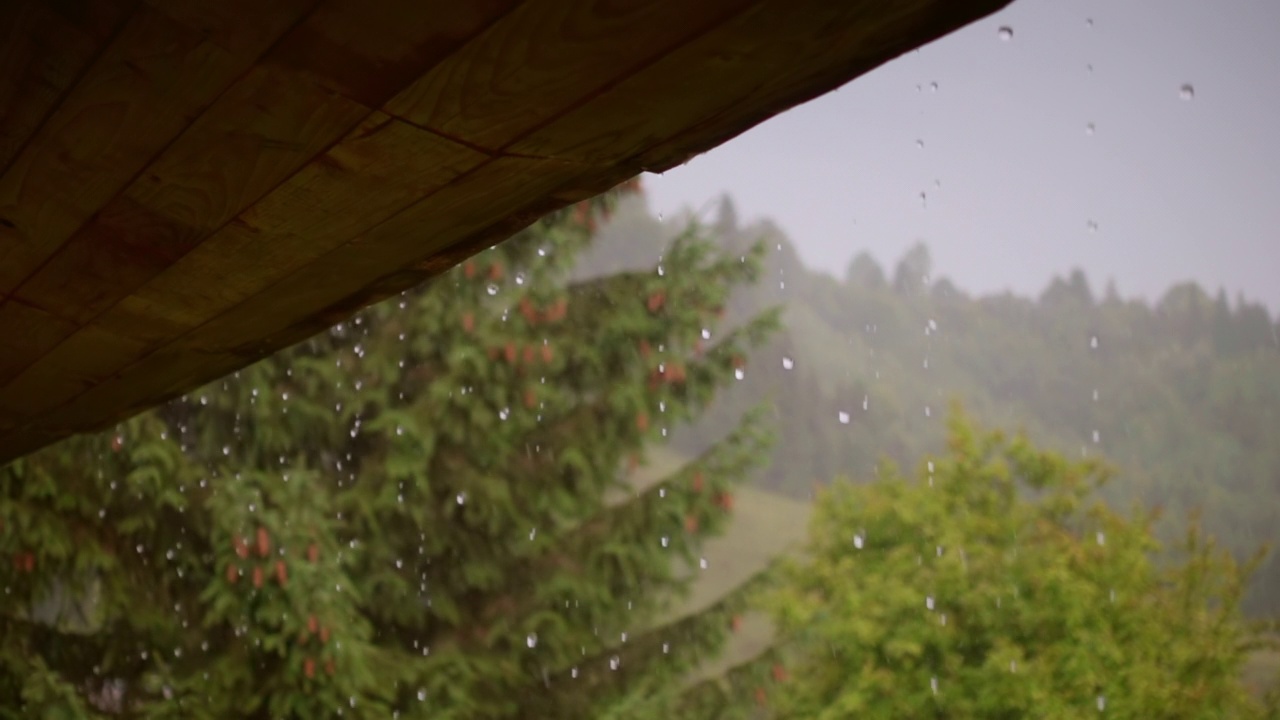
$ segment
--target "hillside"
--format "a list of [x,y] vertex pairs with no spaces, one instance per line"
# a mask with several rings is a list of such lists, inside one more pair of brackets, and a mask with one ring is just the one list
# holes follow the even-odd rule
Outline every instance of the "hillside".
[[[806,269],[783,232],[765,221],[742,227],[731,202],[725,201],[707,228],[731,254],[760,241],[770,250],[762,281],[736,298],[728,310],[731,324],[773,305],[784,306],[785,330],[773,343],[751,355],[745,378],[722,396],[699,425],[676,435],[675,446],[685,454],[699,451],[746,408],[763,402],[772,408],[779,440],[771,465],[755,479],[756,486],[796,498],[808,498],[813,485],[840,476],[871,479],[881,458],[912,467],[940,446],[948,406],[958,400],[982,423],[1011,431],[1026,430],[1038,443],[1071,454],[1104,456],[1119,472],[1105,494],[1112,502],[1162,508],[1161,534],[1177,534],[1196,510],[1207,529],[1242,557],[1280,538],[1280,330],[1264,306],[1188,283],[1174,287],[1156,304],[1124,298],[1109,285],[1099,294],[1081,270],[1055,280],[1039,297],[969,295],[933,267],[926,246],[916,246],[889,272],[864,253],[839,277]],[[589,275],[625,268],[655,268],[666,242],[688,224],[688,216],[656,220],[638,200],[621,207],[578,272]],[[1272,558],[1257,576],[1249,606],[1256,614],[1280,610],[1280,561]]]

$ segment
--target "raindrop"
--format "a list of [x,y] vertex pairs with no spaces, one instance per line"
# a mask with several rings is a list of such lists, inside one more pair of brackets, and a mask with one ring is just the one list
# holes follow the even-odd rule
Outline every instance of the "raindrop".
[[935,92],[937,91],[939,87],[938,83],[935,81],[930,83],[930,90],[931,92]]
[[1103,531],[1098,531],[1096,534],[1096,541],[1099,546],[1105,546],[1105,535]]
[[927,417],[931,417],[931,407],[929,406],[925,406],[924,411],[925,416]]
[[1092,442],[1097,445],[1100,441],[1100,432],[1096,429],[1092,431]]
[[935,606],[935,602],[933,596],[926,596],[926,608],[929,610],[933,610]]
[[788,356],[784,356],[782,359],[782,366],[785,370],[789,370],[793,369],[794,365],[794,360]]
[[466,500],[466,492],[459,492],[456,496],[456,503],[460,506],[465,504]]
[[420,688],[417,692],[417,697],[419,701],[426,701],[426,693],[425,689]]
[[708,328],[703,328],[701,332],[701,337],[705,340],[711,340],[711,332]]
[[536,633],[530,633],[526,639],[526,643],[528,648],[532,649],[536,647],[538,641]]
[[938,681],[936,676],[931,678],[930,685],[932,693],[936,695],[938,691]]
[[1096,701],[1097,709],[1101,712],[1105,710],[1106,704],[1106,699],[1104,695],[1098,695]]
[[865,541],[863,535],[859,533],[854,535],[854,544],[855,548],[860,550],[863,549]]
[[701,557],[699,563],[700,569],[704,570],[708,569],[709,565],[707,558]]
[[489,284],[486,289],[487,295],[493,296],[497,294],[499,290],[498,286],[494,284]]
[[1016,673],[1017,664],[1016,661],[1011,660],[1010,663],[1010,672],[1012,673]]
[[509,408],[503,408],[498,413],[500,420],[505,421],[509,416]]
[[931,475],[935,471],[935,467],[933,461],[929,460],[927,463],[927,470]]
[[1096,128],[1095,124],[1091,122],[1086,125],[1085,131],[1086,135],[1091,136],[1095,134]]
[[670,541],[668,536],[662,536],[660,540],[661,545],[664,549],[668,547]]
[[862,408],[864,411],[868,410],[869,404],[869,396],[865,395],[862,404]]
[[1090,345],[1091,349],[1097,349],[1099,345],[1098,337],[1094,334],[1090,339]]
[[998,30],[998,38],[1003,41],[1010,41],[1013,37],[1013,31],[1011,27],[1007,26],[1001,26]]
[[737,368],[734,370],[735,380],[743,380],[745,376],[745,371],[741,368]]
[[1179,90],[1179,98],[1184,101],[1190,101],[1194,99],[1195,93],[1194,87],[1189,83],[1184,83]]
[[1087,221],[1087,228],[1089,232],[1094,233],[1098,232],[1099,225],[1097,221],[1091,219]]
[[916,142],[916,146],[919,150],[924,148],[924,141],[921,139],[917,139]]
[[619,669],[620,665],[620,658],[615,655],[610,658],[609,664],[610,670],[615,671]]
[[849,424],[850,420],[850,413],[843,411],[838,411],[838,419],[841,424]]

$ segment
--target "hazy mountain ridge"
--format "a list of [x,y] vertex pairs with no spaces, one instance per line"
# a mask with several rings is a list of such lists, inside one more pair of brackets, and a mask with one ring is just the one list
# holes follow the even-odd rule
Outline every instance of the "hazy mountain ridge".
[[[1037,441],[1066,452],[1103,455],[1121,471],[1107,493],[1112,501],[1162,506],[1167,530],[1181,527],[1190,511],[1201,509],[1206,527],[1241,555],[1280,538],[1280,326],[1263,305],[1208,292],[1191,282],[1173,286],[1157,304],[1120,297],[1111,284],[1098,294],[1080,269],[1053,280],[1037,299],[1007,293],[974,297],[934,271],[926,246],[916,245],[888,272],[866,254],[857,255],[841,278],[805,268],[788,237],[767,221],[740,227],[732,201],[725,200],[703,227],[730,253],[764,241],[769,251],[760,283],[735,298],[728,311],[732,323],[773,305],[785,306],[785,331],[750,358],[745,379],[725,394],[699,425],[677,435],[676,446],[691,451],[707,443],[747,407],[766,400],[776,407],[778,442],[773,464],[758,479],[759,486],[796,497],[807,497],[813,485],[840,475],[869,478],[881,457],[912,466],[940,447],[948,405],[958,399],[980,422],[1009,430],[1025,430]],[[665,243],[684,229],[692,216],[656,219],[638,199],[620,207],[579,269],[584,276],[624,269],[654,269]],[[1258,579],[1258,588],[1280,581],[1280,562],[1272,562]]]

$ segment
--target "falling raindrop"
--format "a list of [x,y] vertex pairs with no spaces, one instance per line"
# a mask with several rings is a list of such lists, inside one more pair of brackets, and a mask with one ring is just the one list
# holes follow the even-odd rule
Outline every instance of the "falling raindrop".
[[924,411],[924,415],[927,417],[931,417],[931,407],[929,406],[925,406]]
[[417,692],[417,697],[419,701],[426,701],[426,693],[425,689],[420,688]]
[[860,550],[863,549],[865,541],[863,536],[860,532],[859,534],[855,534],[853,539],[855,548]]
[[498,286],[494,284],[490,284],[486,287],[486,291],[491,297],[497,294],[499,290]]
[[1105,546],[1105,535],[1103,531],[1098,531],[1096,534],[1096,541],[1099,546]]
[[936,695],[938,691],[938,681],[936,676],[931,678],[930,683],[931,690],[934,695]]
[[919,150],[924,148],[924,141],[921,139],[917,139],[916,142],[916,146]]
[[869,404],[869,397],[865,394],[862,404],[862,408],[864,411],[868,410]]
[[929,610],[933,610],[935,607],[935,602],[933,596],[926,596],[926,608]]
[[736,368],[734,371],[734,375],[736,380],[743,380],[745,376],[745,371],[741,368]]
[[704,570],[708,569],[709,565],[707,558],[701,556],[699,563],[700,569]]
[[1092,431],[1092,442],[1097,445],[1100,441],[1100,432],[1096,429]]
[[1013,31],[1011,27],[1007,26],[1001,26],[998,30],[998,38],[1003,41],[1010,41],[1013,37]]
[[1098,337],[1094,334],[1090,339],[1090,345],[1091,349],[1097,349],[1099,345]]
[[466,492],[459,492],[456,496],[456,503],[460,506],[465,504],[466,500]]
[[1184,101],[1190,101],[1194,99],[1195,95],[1195,88],[1189,83],[1184,83],[1179,90],[1179,98]]
[[1106,704],[1106,699],[1104,695],[1098,695],[1096,701],[1097,709],[1101,712],[1105,710]]
[[849,413],[844,411],[838,411],[838,419],[841,424],[849,424],[851,418]]
[[531,649],[536,648],[538,640],[536,633],[531,633],[527,636],[526,641],[527,647]]
[[794,360],[788,356],[784,356],[782,359],[782,366],[785,370],[789,370],[793,369],[794,365]]
[[1085,131],[1086,135],[1091,136],[1095,134],[1096,128],[1095,124],[1093,122],[1089,122],[1086,126]]
[[610,670],[615,671],[619,669],[620,665],[620,659],[617,655],[610,657],[609,664]]

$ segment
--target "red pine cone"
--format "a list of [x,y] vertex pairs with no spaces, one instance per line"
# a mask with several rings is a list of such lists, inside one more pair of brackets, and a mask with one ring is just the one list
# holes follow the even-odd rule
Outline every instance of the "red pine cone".
[[320,640],[322,644],[327,644],[329,640],[330,634],[330,629],[326,626],[321,626],[319,633]]
[[334,660],[330,659],[325,661],[325,671],[327,675],[332,676],[335,674],[335,666],[333,661]]
[[118,436],[113,437],[111,445],[113,452],[118,452],[122,449],[123,445],[123,437],[116,435]]
[[319,553],[318,545],[313,541],[307,548],[307,558],[311,563],[315,563],[318,561]]
[[650,312],[656,312],[660,310],[665,303],[666,296],[664,291],[659,290],[651,294],[648,298],[647,303],[647,307]]
[[466,278],[470,279],[475,277],[476,273],[476,267],[474,261],[467,261],[464,266],[464,274]]
[[649,417],[647,413],[642,411],[636,416],[636,423],[637,429],[641,432],[646,432],[649,428]]
[[703,490],[704,482],[703,474],[700,472],[696,472],[692,479],[692,488],[695,493],[699,493]]
[[275,575],[277,581],[281,587],[285,586],[287,582],[287,568],[285,562],[282,560],[277,560],[275,566]]
[[315,660],[309,657],[304,660],[304,673],[307,679],[315,678]]
[[772,668],[772,677],[777,682],[783,682],[787,680],[788,674],[784,666],[780,664],[774,664]]
[[641,339],[638,344],[639,352],[642,358],[647,360],[651,353],[651,347],[649,343],[646,339]]
[[466,333],[470,333],[474,330],[475,324],[475,319],[473,314],[469,312],[463,314],[462,319],[462,327]]
[[317,633],[319,628],[318,619],[314,614],[308,615],[307,624],[307,630],[311,633]]
[[508,342],[503,349],[505,359],[508,364],[515,364],[517,357],[517,350],[515,344],[512,342]]
[[732,511],[734,504],[734,499],[732,495],[726,492],[719,495],[717,499],[717,504],[726,511]]
[[736,633],[740,631],[742,626],[742,619],[740,615],[733,615],[730,624],[732,632]]
[[261,566],[258,566],[253,568],[253,584],[255,588],[261,588],[263,585],[265,580],[263,570]]
[[552,362],[554,355],[553,348],[549,345],[541,345],[541,352],[543,363],[548,363]]
[[523,350],[522,360],[525,365],[531,365],[535,362],[537,353],[534,345],[526,345]]
[[258,527],[256,535],[256,546],[260,557],[266,557],[270,552],[271,546],[268,531],[263,527]]
[[689,514],[685,518],[685,528],[688,533],[696,533],[699,528],[699,521],[696,515]]
[[490,267],[489,276],[492,281],[500,281],[504,275],[504,267],[499,263],[495,263]]
[[526,389],[524,395],[524,403],[527,409],[533,409],[537,403],[537,397],[535,391],[532,389]]
[[767,705],[767,694],[764,688],[756,688],[755,693],[755,700],[758,705],[763,706]]
[[244,559],[248,558],[249,554],[249,548],[245,539],[237,535],[233,540],[233,544],[235,553],[239,558]]
[[228,565],[226,569],[226,578],[229,584],[235,584],[239,577],[239,568],[234,565]]

